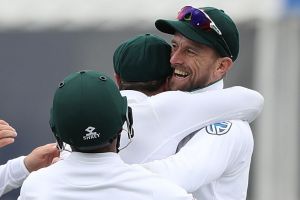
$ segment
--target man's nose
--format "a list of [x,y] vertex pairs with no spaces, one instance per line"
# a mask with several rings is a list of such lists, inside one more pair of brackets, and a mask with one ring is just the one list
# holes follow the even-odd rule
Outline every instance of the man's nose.
[[178,50],[174,51],[171,53],[170,61],[171,65],[182,64],[183,62],[183,58],[182,53]]

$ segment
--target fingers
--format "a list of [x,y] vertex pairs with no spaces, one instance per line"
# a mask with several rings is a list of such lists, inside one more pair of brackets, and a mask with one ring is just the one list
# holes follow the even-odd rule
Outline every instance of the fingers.
[[0,125],[10,125],[5,121],[0,119]]
[[51,143],[47,144],[43,146],[40,147],[46,156],[46,154],[52,154],[50,155],[54,154],[59,153],[58,149],[57,148],[57,144],[55,143]]
[[0,129],[3,130],[1,129],[6,130],[11,130],[15,131],[15,129],[11,126],[8,124],[0,124]]
[[14,142],[14,138],[4,138],[0,139],[0,148],[10,144]]
[[12,137],[16,137],[17,135],[16,130],[6,122],[4,120],[0,120],[0,140],[1,138]]
[[49,166],[53,161],[53,160],[55,157],[59,157],[59,151],[56,147],[56,143],[50,143],[36,148],[28,155],[25,157],[24,161],[25,165],[29,172],[35,171],[41,168]]
[[56,157],[53,159],[51,164],[53,164],[61,160],[61,158],[60,157]]
[[0,120],[0,148],[5,146],[14,142],[14,139],[17,135],[16,130],[12,127],[5,121],[4,120]]
[[4,129],[1,129],[1,126],[0,128],[0,139],[5,138],[14,138],[18,135],[17,134],[15,130]]

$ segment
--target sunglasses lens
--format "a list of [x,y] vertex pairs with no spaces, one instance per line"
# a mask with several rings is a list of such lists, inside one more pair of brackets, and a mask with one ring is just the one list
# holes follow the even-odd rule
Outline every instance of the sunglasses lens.
[[194,8],[190,6],[185,6],[180,10],[178,14],[177,19],[181,21],[190,21],[190,23],[194,26],[204,29],[209,29],[210,27],[210,21],[202,11],[198,9]]
[[210,28],[210,24],[211,22],[201,10],[197,9],[195,9],[192,14],[191,21],[191,22],[193,25],[203,29],[208,29]]
[[178,14],[177,19],[182,21],[183,20],[190,20],[190,17],[192,12],[194,8],[190,6],[186,6],[184,7],[180,10]]
[[222,33],[220,30],[205,12],[200,9],[195,8],[191,6],[184,6],[179,12],[177,18],[180,21],[187,21],[192,25],[198,28],[205,30],[212,30],[216,32],[221,38],[226,46],[227,49],[231,57],[233,57],[229,47],[225,39],[223,38]]

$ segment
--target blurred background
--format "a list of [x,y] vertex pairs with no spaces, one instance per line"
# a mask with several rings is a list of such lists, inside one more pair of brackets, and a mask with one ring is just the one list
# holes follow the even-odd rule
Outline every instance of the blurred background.
[[[240,32],[240,54],[233,68],[224,81],[226,86],[241,85],[259,91],[265,97],[265,106],[261,115],[252,125],[255,143],[247,200],[300,200],[299,163],[300,165],[299,153],[300,105],[299,107],[300,92],[300,0],[294,0],[204,0],[200,1],[182,0],[154,0],[150,1],[130,0],[117,1],[109,0],[0,0],[0,118],[7,120],[19,132],[15,143],[0,150],[0,164],[4,164],[9,159],[28,154],[35,147],[54,141],[48,123],[52,97],[59,82],[69,73],[83,69],[89,69],[100,70],[113,77],[112,58],[113,52],[120,42],[136,35],[148,32],[159,35],[169,41],[171,36],[157,31],[154,26],[154,21],[159,18],[174,19],[180,8],[186,5],[199,6],[214,6],[222,9],[234,19]],[[0,198],[4,200],[16,200],[20,190],[15,190]]]

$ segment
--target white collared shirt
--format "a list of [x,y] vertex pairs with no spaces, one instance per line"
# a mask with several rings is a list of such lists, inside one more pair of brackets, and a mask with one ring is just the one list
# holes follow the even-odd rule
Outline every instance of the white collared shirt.
[[[247,195],[248,180],[252,153],[254,144],[252,133],[248,122],[239,120],[228,120],[221,123],[213,124],[199,130],[198,132],[194,132],[192,136],[186,136],[180,145],[181,150],[176,154],[162,160],[150,162],[143,165],[146,168],[174,182],[193,194],[197,199],[208,200],[245,200]],[[211,90],[222,89],[224,81],[220,81],[206,88],[192,92],[198,94],[204,91]],[[229,101],[233,102],[235,98],[224,99],[223,97],[215,97],[220,101]],[[191,119],[193,115],[191,115],[186,118]],[[245,101],[249,101],[246,97]],[[241,104],[237,103],[237,107]]]
[[137,200],[193,200],[192,195],[187,194],[186,191],[175,184],[149,171],[138,165],[128,165],[121,160],[118,154],[114,153],[86,153],[72,152],[68,157],[50,166],[31,173],[24,182],[18,200],[80,200],[85,199],[90,200],[109,199],[116,200],[120,199]]

